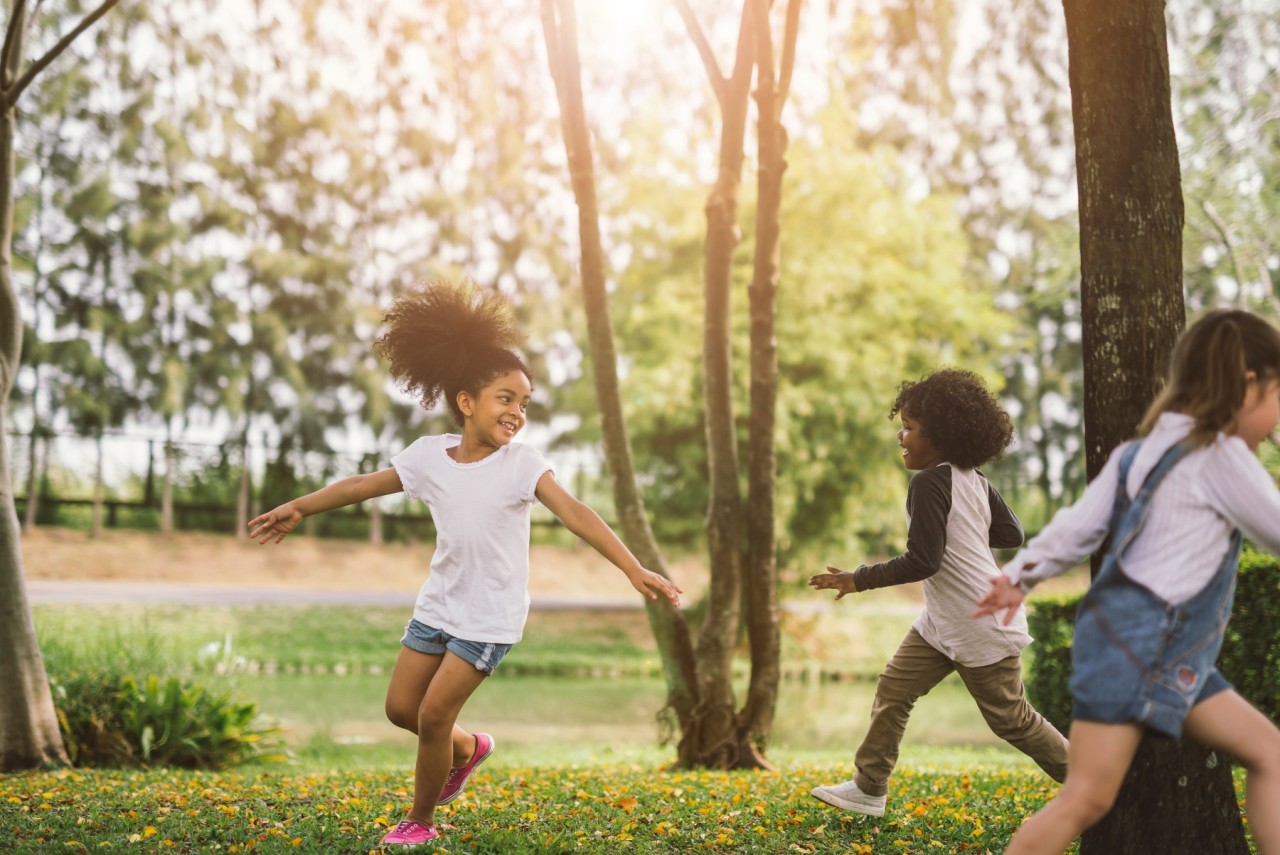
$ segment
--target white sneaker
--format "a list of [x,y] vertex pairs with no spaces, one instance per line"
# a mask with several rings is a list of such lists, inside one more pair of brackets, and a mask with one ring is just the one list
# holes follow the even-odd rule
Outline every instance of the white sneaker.
[[819,786],[812,789],[811,795],[824,802],[837,808],[879,818],[884,815],[887,799],[886,795],[874,796],[861,792],[854,780],[830,786]]

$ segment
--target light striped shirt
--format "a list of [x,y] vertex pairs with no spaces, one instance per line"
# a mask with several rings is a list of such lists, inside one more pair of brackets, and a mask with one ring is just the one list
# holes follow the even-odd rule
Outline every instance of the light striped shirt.
[[[1154,493],[1145,523],[1126,552],[1122,566],[1129,577],[1173,605],[1188,600],[1205,587],[1225,556],[1233,529],[1239,528],[1248,540],[1267,551],[1280,555],[1280,492],[1269,474],[1241,438],[1220,433],[1212,443],[1189,453],[1169,472]],[[1127,443],[1115,449],[1102,471],[1075,504],[1058,512],[1048,526],[1002,569],[1005,575],[1025,592],[1039,581],[1071,569],[1101,545],[1107,533],[1117,486],[1119,463]],[[1188,435],[1194,424],[1192,417],[1177,413],[1162,414],[1140,449],[1129,471],[1126,494],[1135,496],[1145,478],[1168,448]]]

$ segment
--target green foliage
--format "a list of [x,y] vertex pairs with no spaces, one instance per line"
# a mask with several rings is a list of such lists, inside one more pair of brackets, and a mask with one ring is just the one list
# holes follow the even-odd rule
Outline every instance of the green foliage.
[[1273,721],[1280,724],[1280,562],[1274,557],[1247,547],[1242,553],[1232,616],[1227,628],[1219,666],[1225,677],[1234,684],[1239,692]]
[[[889,150],[860,150],[846,121],[834,111],[820,117],[821,144],[803,138],[791,144],[784,200],[784,249],[778,298],[778,520],[780,563],[784,568],[821,549],[837,562],[900,545],[905,533],[901,510],[908,478],[901,465],[888,412],[898,384],[943,363],[975,369],[999,389],[996,363],[1011,324],[984,283],[966,275],[967,244],[951,199],[935,195],[920,200],[910,195],[907,168]],[[708,496],[701,379],[703,295],[701,270],[706,188],[645,175],[636,178],[628,208],[646,210],[627,234],[634,251],[610,304],[626,369],[623,382],[627,421],[648,507],[662,542],[689,545],[700,539]],[[747,237],[735,253],[733,327],[738,448],[745,468],[748,354],[745,285],[750,276],[753,245]],[[566,398],[590,424],[594,397],[585,392]],[[584,428],[574,438],[592,442],[596,435]],[[738,219],[750,224],[753,214],[748,209]]]
[[279,728],[257,716],[256,704],[234,701],[229,690],[216,690],[173,676],[133,677],[105,670],[50,675],[50,684],[63,738],[72,762],[78,766],[175,766],[189,768],[221,768],[263,758]]
[[149,611],[124,607],[101,609],[35,607],[34,615],[64,740],[73,763],[79,766],[110,766],[161,765],[194,768],[219,768],[269,756],[277,746],[278,726],[258,715],[256,705],[236,699],[226,680],[208,673],[201,684],[189,676],[201,663],[199,647],[208,641],[191,627],[206,625],[175,608]]
[[1035,640],[1030,648],[1031,656],[1025,685],[1028,699],[1039,712],[1064,734],[1068,731],[1071,719],[1072,702],[1068,686],[1071,670],[1071,647],[1076,613],[1082,594],[1038,596],[1030,600],[1028,611],[1029,632]]
[[[1275,558],[1246,547],[1241,556],[1233,613],[1227,628],[1219,664],[1220,670],[1242,696],[1276,722],[1280,723],[1280,565]],[[1070,723],[1071,700],[1067,684],[1071,671],[1071,645],[1076,611],[1082,595],[1033,598],[1028,616],[1030,631],[1036,641],[1032,648],[1033,656],[1026,686],[1030,702],[1062,731]]]

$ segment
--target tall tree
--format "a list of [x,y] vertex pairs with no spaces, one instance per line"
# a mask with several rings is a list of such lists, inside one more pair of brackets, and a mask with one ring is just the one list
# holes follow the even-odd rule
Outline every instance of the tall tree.
[[23,583],[19,531],[12,491],[6,438],[7,403],[19,363],[23,328],[13,280],[12,246],[14,219],[14,141],[18,118],[17,103],[24,91],[77,38],[113,7],[118,0],[105,0],[52,45],[36,60],[27,65],[25,55],[30,11],[25,0],[14,0],[8,9],[3,48],[0,52],[0,688],[0,772],[67,761]]
[[[1080,209],[1086,458],[1090,478],[1098,474],[1114,446],[1133,435],[1166,370],[1170,351],[1185,322],[1181,269],[1184,215],[1178,152],[1173,125],[1164,2],[1141,0],[1119,4],[1103,0],[1071,0],[1065,3]],[[1247,853],[1229,765],[1197,744],[1145,737],[1115,805],[1105,819],[1082,837],[1081,853]]]
[[752,16],[762,24],[756,27],[757,109],[757,191],[755,250],[749,292],[750,391],[748,424],[747,539],[744,558],[745,618],[750,649],[751,673],[746,701],[737,721],[738,754],[763,763],[758,748],[764,748],[771,732],[780,678],[780,617],[778,599],[776,470],[777,466],[777,395],[778,389],[777,294],[779,285],[782,225],[783,178],[787,168],[787,135],[781,121],[793,74],[802,0],[791,0],[786,5],[786,22],[780,51],[776,51],[769,19],[771,0],[753,0]]
[[703,714],[694,723],[696,761],[714,767],[733,766],[739,755],[732,680],[732,660],[741,624],[743,501],[739,484],[740,465],[733,402],[732,318],[733,256],[739,240],[739,205],[751,87],[757,55],[756,29],[768,27],[768,14],[758,20],[760,8],[751,0],[743,3],[732,70],[724,75],[707,39],[686,0],[675,3],[701,57],[718,104],[721,124],[718,171],[705,205],[706,239],[704,251],[703,384],[708,476],[710,491],[706,520],[709,577],[707,614],[698,638],[697,667]]
[[[775,56],[768,3],[751,0],[743,6],[732,73],[721,74],[708,41],[687,3],[676,4],[704,63],[721,108],[719,169],[705,207],[703,373],[706,455],[710,486],[706,529],[711,570],[707,613],[695,652],[687,643],[688,631],[682,615],[655,611],[654,621],[668,674],[669,700],[681,727],[679,759],[682,764],[746,768],[768,766],[761,752],[773,719],[778,679],[779,622],[776,587],[775,495],[777,358],[775,325],[785,139],[780,121],[794,62],[800,3],[789,3],[779,63]],[[617,374],[604,288],[604,255],[601,242],[592,153],[582,98],[575,11],[571,0],[543,2],[545,35],[560,106],[572,181],[579,208],[583,279],[598,396],[616,396]],[[754,269],[750,287],[751,386],[747,480],[751,493],[744,509],[734,396],[732,295],[741,179],[752,77],[759,61],[759,208]],[[602,403],[606,453],[619,503],[625,498],[643,515],[639,494],[623,496],[636,488],[620,401],[616,411]],[[740,607],[745,592],[753,673],[744,710],[736,711],[731,666],[743,618]],[[645,516],[638,532],[658,553]],[[746,538],[743,522],[753,528]]]
[[[605,456],[612,478],[615,509],[626,543],[645,567],[667,576],[665,559],[653,533],[641,495],[624,417],[617,371],[618,358],[609,317],[605,281],[605,259],[600,233],[592,153],[582,91],[575,0],[541,0],[542,21],[552,78],[559,98],[563,134],[571,181],[578,207],[581,242],[580,273]],[[646,601],[650,624],[658,644],[668,688],[668,704],[677,718],[681,733],[680,750],[681,759],[697,750],[691,737],[700,695],[693,660],[693,643],[687,624],[668,600]]]

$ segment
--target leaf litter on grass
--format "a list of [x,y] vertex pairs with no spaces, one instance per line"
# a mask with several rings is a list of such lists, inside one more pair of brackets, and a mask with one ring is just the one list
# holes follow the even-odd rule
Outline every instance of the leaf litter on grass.
[[[444,834],[434,852],[447,853],[641,852],[783,853],[788,852],[920,853],[1000,851],[1019,823],[1051,797],[1057,786],[1033,771],[993,767],[962,773],[917,767],[903,769],[896,776],[886,817],[876,819],[835,811],[809,796],[811,787],[852,773],[852,768],[800,766],[778,773],[666,769],[644,763],[609,766],[501,767],[477,772],[459,801],[441,808],[437,816]],[[141,852],[381,852],[381,836],[404,816],[412,797],[412,778],[404,773],[331,771],[244,771],[217,773],[167,770],[66,770],[13,774],[0,779],[0,850],[20,852],[127,850]]]

